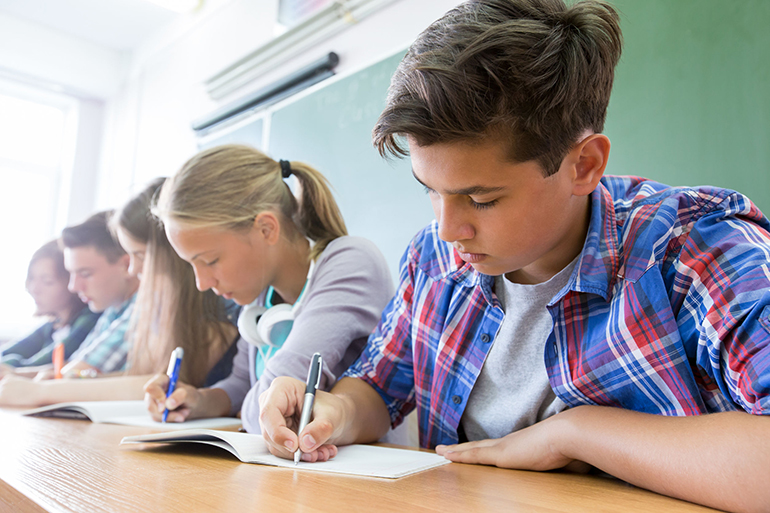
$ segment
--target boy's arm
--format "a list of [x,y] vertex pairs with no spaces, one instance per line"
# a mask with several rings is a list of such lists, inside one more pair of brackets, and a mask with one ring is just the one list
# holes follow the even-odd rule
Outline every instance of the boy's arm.
[[337,445],[373,442],[383,437],[390,427],[390,416],[382,398],[374,389],[362,380],[354,378],[342,378],[329,393],[317,391],[313,412],[313,419],[299,436],[295,431],[299,422],[306,386],[304,382],[293,378],[282,377],[274,380],[269,389],[260,396],[260,423],[263,436],[271,452],[278,456],[290,459],[299,442],[305,461],[324,461],[335,455]]
[[731,412],[689,417],[667,417],[601,406],[580,406],[497,440],[487,440],[451,446],[438,446],[437,452],[456,462],[484,464],[516,469],[545,470],[562,467],[574,460],[583,461],[632,484],[663,494],[728,511],[766,511],[770,500],[770,475],[767,471],[767,464],[770,460],[770,418],[739,412]]
[[124,400],[141,400],[144,395],[143,386],[150,376],[126,376],[106,378],[78,380],[74,379],[36,381],[15,376],[8,376],[0,382],[0,404],[8,406],[41,406],[65,402],[109,400],[113,401]]

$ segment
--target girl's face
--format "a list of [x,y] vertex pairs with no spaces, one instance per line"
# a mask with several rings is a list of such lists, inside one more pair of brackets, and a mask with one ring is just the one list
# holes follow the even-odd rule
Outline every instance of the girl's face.
[[36,304],[36,315],[54,316],[60,314],[70,305],[72,300],[71,295],[67,287],[68,283],[68,277],[62,277],[57,275],[55,262],[49,258],[41,258],[30,266],[26,283],[26,289],[33,298]]
[[258,228],[254,226],[246,232],[215,228],[192,228],[181,226],[173,221],[165,222],[166,234],[172,246],[179,256],[193,266],[197,288],[201,291],[211,289],[218,295],[242,305],[250,304],[271,283],[272,277],[268,256],[268,244]]
[[128,272],[131,276],[135,276],[140,279],[143,269],[147,246],[147,244],[131,236],[123,229],[118,226],[117,233],[117,237],[120,244],[129,256],[129,263]]

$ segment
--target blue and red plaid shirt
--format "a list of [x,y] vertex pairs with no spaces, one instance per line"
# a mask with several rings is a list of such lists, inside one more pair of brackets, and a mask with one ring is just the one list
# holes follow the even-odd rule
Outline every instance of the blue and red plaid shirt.
[[[555,325],[543,348],[546,367],[553,390],[568,406],[603,405],[663,415],[681,416],[742,409],[753,414],[770,414],[770,223],[749,199],[736,192],[715,188],[674,188],[636,177],[605,177],[591,196],[591,215],[586,241],[568,285],[553,298],[548,307]],[[494,277],[481,274],[460,259],[451,245],[439,239],[435,221],[414,237],[401,262],[399,287],[361,356],[345,375],[363,379],[383,397],[395,426],[416,406],[422,447],[458,443],[458,427],[472,389],[505,315],[494,292]]]

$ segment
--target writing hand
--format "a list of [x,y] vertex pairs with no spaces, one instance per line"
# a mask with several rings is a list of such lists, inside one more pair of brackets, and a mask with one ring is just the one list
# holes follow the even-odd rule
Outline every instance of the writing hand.
[[299,444],[302,453],[302,460],[307,462],[326,461],[337,455],[337,448],[333,441],[336,434],[341,429],[344,404],[338,397],[320,390],[316,392],[312,421],[308,424],[302,433],[297,434],[306,386],[302,381],[287,377],[279,377],[274,380],[269,388],[259,396],[260,414],[259,420],[263,436],[271,453],[282,458],[291,459]]
[[174,392],[166,399],[166,393],[168,389],[169,379],[166,374],[157,374],[144,385],[145,397],[145,403],[150,414],[155,421],[160,422],[164,411],[167,407],[169,411],[167,422],[181,422],[198,417],[197,407],[200,401],[200,392],[194,387],[178,381]]

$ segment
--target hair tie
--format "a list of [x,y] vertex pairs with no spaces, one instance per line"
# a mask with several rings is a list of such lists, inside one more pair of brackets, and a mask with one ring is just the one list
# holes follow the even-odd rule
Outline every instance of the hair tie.
[[289,178],[289,177],[292,173],[290,162],[285,160],[280,160],[279,163],[281,168],[282,178],[285,179]]

